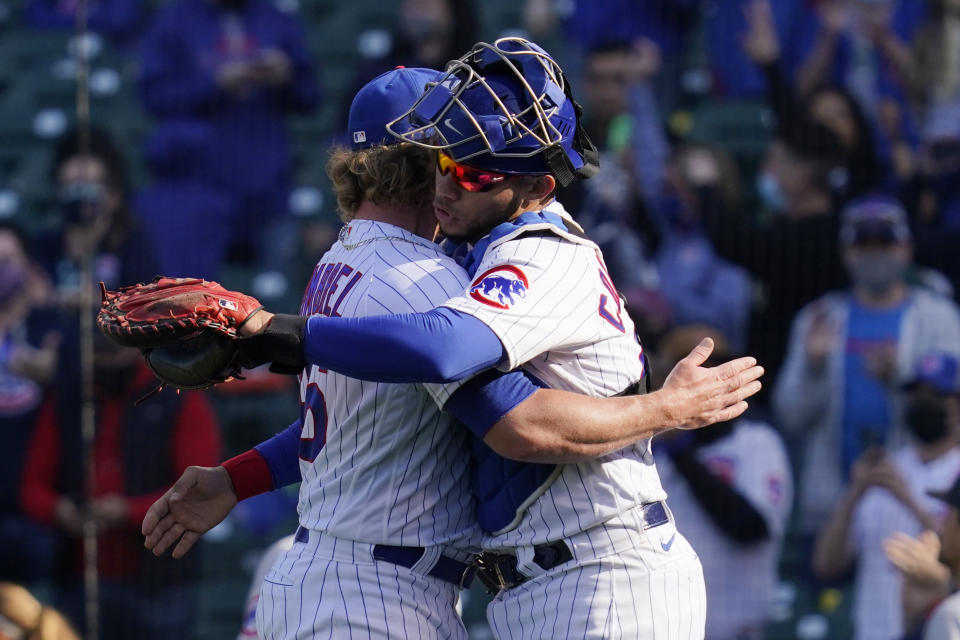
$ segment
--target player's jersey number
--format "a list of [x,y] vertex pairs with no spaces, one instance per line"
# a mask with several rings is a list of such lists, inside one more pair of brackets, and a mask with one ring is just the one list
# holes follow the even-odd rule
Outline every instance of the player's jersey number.
[[328,419],[324,396],[317,383],[309,383],[301,410],[302,414],[302,428],[299,449],[299,458],[308,462],[313,462],[324,445],[326,440]]

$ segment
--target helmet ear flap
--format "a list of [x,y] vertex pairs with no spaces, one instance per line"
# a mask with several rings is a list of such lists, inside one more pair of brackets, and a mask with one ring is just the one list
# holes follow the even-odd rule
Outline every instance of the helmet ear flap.
[[572,150],[579,154],[583,160],[583,165],[575,171],[577,177],[583,179],[588,179],[598,173],[600,168],[599,153],[597,148],[588,135],[582,125],[581,121],[583,110],[580,104],[573,100],[569,93],[569,89],[567,89],[568,95],[574,107],[576,124],[576,131],[572,145]]
[[[549,149],[544,152],[545,159],[552,172],[562,186],[567,186],[576,177],[582,179],[588,179],[598,173],[600,167],[599,152],[582,125],[583,107],[573,98],[570,85],[563,71],[558,65],[557,70],[563,85],[564,95],[571,103],[574,113],[574,135],[571,144],[571,151],[580,155],[583,165],[576,169],[569,155],[560,147],[560,154],[554,153]],[[555,163],[562,164],[559,159],[551,161],[551,156],[556,157],[558,155],[562,156],[562,160],[566,162],[567,167],[556,167]],[[571,174],[565,183],[561,173],[565,176]]]
[[548,167],[550,172],[556,179],[560,186],[565,187],[572,183],[577,175],[577,170],[560,144],[554,144],[543,150],[543,157]]

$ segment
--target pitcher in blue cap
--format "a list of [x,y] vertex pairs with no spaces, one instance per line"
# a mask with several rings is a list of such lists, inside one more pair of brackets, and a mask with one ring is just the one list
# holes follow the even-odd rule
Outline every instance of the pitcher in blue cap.
[[[280,554],[247,606],[241,637],[282,638],[409,638],[466,639],[466,631],[457,612],[458,593],[474,576],[469,562],[480,539],[471,493],[467,432],[441,409],[451,390],[443,385],[377,384],[310,365],[300,375],[300,416],[286,431],[219,466],[189,469],[169,493],[152,506],[143,526],[147,546],[158,554],[172,546],[174,558],[184,555],[198,537],[230,512],[238,500],[299,481],[299,526],[287,550]],[[357,93],[350,110],[347,143],[332,150],[327,168],[344,225],[337,243],[319,260],[303,298],[301,314],[346,317],[429,310],[463,291],[468,284],[467,275],[433,242],[436,226],[432,203],[436,161],[432,152],[397,140],[386,131],[385,124],[405,112],[440,73],[428,69],[398,68],[374,78]],[[191,506],[203,517],[191,521],[187,512]]]

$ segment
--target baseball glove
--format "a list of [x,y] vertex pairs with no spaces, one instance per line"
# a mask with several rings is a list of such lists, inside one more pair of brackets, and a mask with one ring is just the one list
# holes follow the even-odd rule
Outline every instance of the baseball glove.
[[263,308],[259,301],[250,296],[226,289],[217,283],[195,278],[173,278],[158,276],[151,282],[124,287],[116,291],[108,291],[101,282],[102,304],[97,319],[97,324],[102,333],[120,345],[139,348],[143,352],[147,365],[162,382],[161,387],[167,385],[182,389],[202,389],[238,376],[242,367],[239,356],[238,330],[255,314]]

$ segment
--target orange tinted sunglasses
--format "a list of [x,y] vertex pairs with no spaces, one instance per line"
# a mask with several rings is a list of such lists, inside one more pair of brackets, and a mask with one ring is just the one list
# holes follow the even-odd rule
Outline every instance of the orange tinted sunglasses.
[[468,192],[481,192],[488,191],[504,181],[511,176],[504,174],[486,171],[461,164],[457,162],[450,156],[443,152],[438,152],[437,159],[437,167],[442,175],[451,174],[458,185]]

